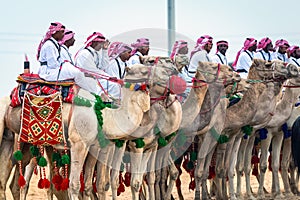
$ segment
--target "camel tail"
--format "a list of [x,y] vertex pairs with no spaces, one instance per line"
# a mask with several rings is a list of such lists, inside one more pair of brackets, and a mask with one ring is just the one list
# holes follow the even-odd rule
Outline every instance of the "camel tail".
[[9,106],[10,102],[10,98],[8,97],[4,97],[0,98],[0,144],[1,146],[4,131],[5,125],[5,118],[6,112]]
[[292,129],[292,134],[291,138],[292,144],[292,157],[296,166],[298,167],[298,174],[300,171],[300,115],[295,121],[293,124]]

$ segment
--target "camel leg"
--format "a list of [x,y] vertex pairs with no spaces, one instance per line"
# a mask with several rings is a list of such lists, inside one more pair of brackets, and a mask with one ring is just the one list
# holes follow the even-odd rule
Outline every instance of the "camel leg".
[[22,188],[20,190],[20,199],[22,200],[26,200],[27,192],[28,194],[29,185],[31,178],[33,174],[34,169],[36,165],[34,159],[31,159],[29,163],[25,168],[25,170],[24,177],[26,181],[26,185]]
[[170,152],[168,152],[169,156],[168,154],[169,175],[170,175],[169,182],[166,195],[164,199],[169,200],[171,199],[171,194],[177,178],[179,173],[174,163],[170,154]]
[[292,192],[291,193],[291,188],[289,183],[288,170],[290,165],[291,155],[291,137],[284,139],[283,144],[282,155],[281,168],[281,172],[282,180],[284,185],[285,195],[286,197],[290,197],[294,196]]
[[[183,155],[181,156],[175,161],[176,165],[175,165],[177,169],[179,174],[178,175],[177,180],[180,181],[180,176],[182,173],[181,166],[183,159]],[[177,184],[176,182],[177,192],[179,200],[184,200],[181,188],[181,185],[177,185]]]
[[139,194],[143,179],[139,177],[143,177],[143,173],[141,170],[142,161],[143,157],[143,153],[144,149],[142,148],[137,148],[136,149],[135,144],[131,145],[133,146],[129,145],[131,149],[130,150],[130,154],[131,160],[130,164],[131,168],[131,179],[130,183],[131,187],[132,197],[133,200],[139,200]]
[[219,144],[217,145],[216,154],[216,164],[215,168],[216,176],[212,181],[212,184],[214,184],[217,190],[218,191],[212,191],[212,189],[215,187],[211,187],[211,194],[211,196],[213,192],[215,194],[217,199],[222,199],[226,197],[224,195],[223,197],[222,179],[224,178],[225,174],[225,159],[226,155],[225,155],[227,148],[228,147],[232,145],[230,145],[225,143],[223,144]]
[[169,173],[168,158],[168,152],[165,147],[164,149],[161,149],[159,155],[163,158],[162,163],[163,164],[159,167],[161,171],[161,194],[163,199],[167,198],[166,193],[168,186],[167,182]]
[[261,199],[265,199],[265,194],[263,189],[264,185],[265,174],[267,169],[268,161],[268,156],[269,148],[272,138],[269,132],[266,139],[261,141],[261,147],[260,164],[260,176],[258,192],[258,198]]
[[[208,152],[209,150],[208,145],[205,145],[201,146],[202,142],[204,144],[209,144],[212,139],[213,141],[213,138],[211,138],[208,136],[204,137],[204,139],[200,137],[199,136],[198,147],[197,164],[195,170],[195,175],[194,173],[196,187],[195,194],[195,200],[200,200],[201,198],[201,192],[200,192],[202,177],[205,164],[205,159],[207,154],[208,156]],[[205,135],[209,135],[211,134],[207,134]],[[206,180],[205,183],[206,185]]]
[[0,199],[6,200],[4,199],[6,199],[5,195],[6,185],[10,175],[13,167],[12,162],[10,158],[11,157],[13,152],[14,138],[14,134],[11,134],[8,130],[4,131],[3,138],[2,142],[0,146],[0,164],[1,162],[0,169]]
[[[237,177],[236,195],[237,199],[238,198],[242,197],[241,188],[241,183],[242,185],[241,178],[243,176],[244,168],[244,157],[246,148],[248,141],[249,137],[248,139],[244,139],[242,136],[242,140],[241,138],[239,149],[237,153],[236,167]],[[233,180],[230,178],[229,177],[230,185],[230,197],[233,193],[234,194],[234,186]],[[241,132],[240,134],[242,134]]]
[[125,151],[126,145],[126,143],[124,143],[124,145],[120,148],[115,148],[115,152],[114,153],[112,165],[111,180],[111,181],[112,199],[115,200],[117,199],[117,190],[119,186],[119,174],[120,168],[122,161],[123,156]]
[[279,171],[280,157],[281,147],[283,139],[283,135],[281,132],[280,134],[276,134],[276,135],[277,136],[273,137],[272,144],[272,166],[273,180],[275,187],[275,192],[274,196],[277,200],[277,198],[282,198],[283,196],[281,193],[280,189],[279,176]]
[[228,171],[228,175],[230,187],[229,195],[231,200],[237,199],[236,194],[235,196],[234,185],[234,181],[235,171],[234,171],[236,166],[238,151],[240,149],[240,145],[242,138],[243,137],[237,136],[236,136],[234,141],[232,150],[230,154],[230,162]]
[[94,199],[93,192],[93,179],[95,167],[96,166],[99,149],[99,146],[97,145],[92,145],[86,158],[84,166],[84,185],[83,200]]
[[[210,167],[212,157],[214,153],[215,148],[211,149],[211,150],[206,157],[205,162],[205,163],[202,176],[201,178],[202,188],[202,199],[209,199],[211,198],[209,193],[208,190],[207,185],[207,181],[209,174],[209,165]],[[212,144],[216,143],[216,141],[214,140],[213,139]],[[216,147],[216,144],[214,145],[210,145]]]
[[149,159],[148,166],[147,179],[149,191],[149,200],[155,200],[155,186],[154,188],[155,180],[155,162],[157,151],[157,146],[152,150],[151,155]]
[[162,198],[161,193],[162,195],[162,190],[163,190],[161,186],[162,176],[162,171],[161,166],[163,166],[163,157],[161,156],[156,156],[155,163],[156,168],[155,173],[155,199],[157,200],[161,200]]
[[253,132],[252,135],[249,137],[248,142],[245,153],[244,163],[244,167],[246,183],[246,193],[248,197],[248,199],[257,199],[253,196],[252,192],[250,180],[251,172],[251,165],[252,151],[254,144],[255,139],[255,135]]
[[110,173],[110,158],[108,157],[113,157],[115,145],[112,141],[111,143],[106,146],[105,148],[101,149],[98,157],[97,166],[97,190],[99,197],[99,199],[104,200],[106,199],[106,194],[108,190],[110,185],[109,186],[110,179],[109,181]]
[[71,168],[69,180],[70,180],[69,187],[70,185],[69,192],[69,196],[71,200],[78,200],[79,196],[80,184],[80,173],[82,170],[85,159],[88,153],[88,148],[84,142],[80,140],[76,140],[78,141],[71,141],[70,155],[71,155]]

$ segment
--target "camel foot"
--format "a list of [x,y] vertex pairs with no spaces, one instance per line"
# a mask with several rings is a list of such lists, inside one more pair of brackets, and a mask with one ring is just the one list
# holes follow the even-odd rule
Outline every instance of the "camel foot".
[[274,200],[278,200],[285,199],[285,196],[281,193],[277,193],[279,194],[275,194],[273,198]]
[[[252,200],[256,200],[258,198],[256,198],[251,194],[249,195],[247,195],[247,199]],[[264,197],[264,199],[265,199],[265,198]]]
[[257,199],[261,199],[261,200],[265,199],[265,193],[261,190],[258,191],[258,195]]
[[288,192],[284,194],[285,198],[289,199],[290,198],[294,197],[295,196],[292,192]]
[[195,192],[195,196],[194,200],[200,200],[200,191],[197,191]]
[[234,194],[232,195],[230,195],[230,200],[238,200],[237,196]]

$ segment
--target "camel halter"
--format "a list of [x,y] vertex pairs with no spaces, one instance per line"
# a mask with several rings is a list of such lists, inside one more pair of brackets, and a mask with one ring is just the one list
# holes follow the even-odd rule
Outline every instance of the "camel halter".
[[[153,82],[153,79],[154,73],[151,73],[152,72],[152,68],[154,68],[154,71],[157,67],[157,65],[159,61],[160,57],[156,57],[153,67],[151,64],[150,67],[151,71],[150,71],[150,75],[152,75],[152,78],[149,80],[152,80],[152,83],[148,85],[152,86],[151,87],[150,92],[151,95],[151,89],[155,87],[156,86],[165,88],[163,95],[159,97],[150,97],[151,105],[157,102],[162,101],[163,101],[163,106],[166,108],[170,107],[177,99],[177,97],[170,103],[168,105],[168,100],[171,93],[170,89],[169,84],[165,83],[166,84],[163,84],[159,82]],[[171,70],[171,72],[172,73],[168,74],[169,78],[168,80],[170,80],[170,77],[176,73],[173,72],[177,72],[176,68],[170,67],[163,65],[159,67],[165,68]]]

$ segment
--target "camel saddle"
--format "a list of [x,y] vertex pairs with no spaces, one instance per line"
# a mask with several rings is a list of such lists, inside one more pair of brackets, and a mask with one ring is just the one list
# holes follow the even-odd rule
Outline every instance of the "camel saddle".
[[23,73],[18,76],[17,79],[18,86],[14,88],[10,95],[11,99],[11,106],[14,107],[20,106],[24,98],[24,94],[26,90],[29,94],[40,95],[48,95],[56,93],[57,91],[61,91],[62,99],[64,102],[71,103],[73,102],[74,94],[74,92],[76,89],[75,83],[73,79],[64,80],[60,81],[45,81],[44,79],[40,78],[38,74],[28,73]]

